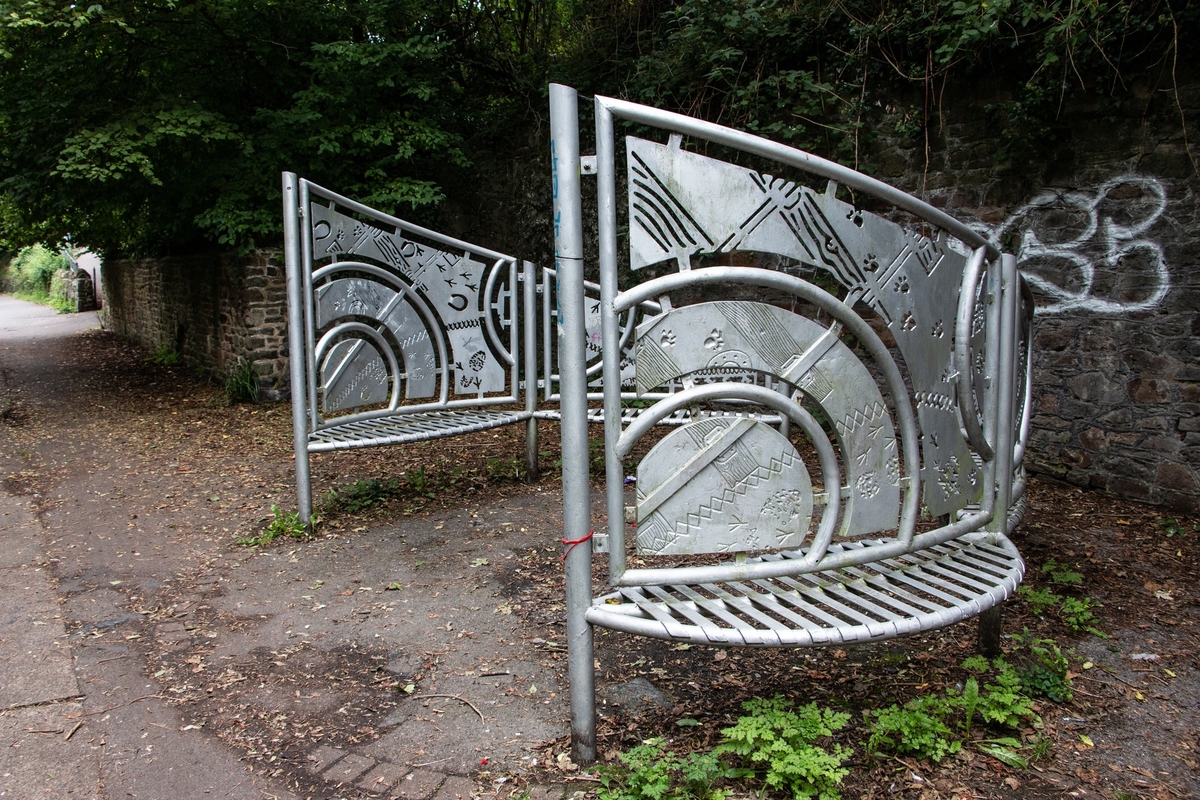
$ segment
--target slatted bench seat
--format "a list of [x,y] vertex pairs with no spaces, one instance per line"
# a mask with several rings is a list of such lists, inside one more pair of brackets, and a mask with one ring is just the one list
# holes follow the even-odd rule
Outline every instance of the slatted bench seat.
[[[295,176],[283,176],[296,477],[301,517],[311,519],[310,453],[415,442],[525,422],[528,471],[536,475],[537,419],[558,419],[563,445],[563,532],[572,724],[576,761],[595,758],[594,628],[607,628],[658,639],[723,646],[788,647],[875,641],[927,631],[979,615],[989,619],[1022,580],[1024,564],[1008,536],[1025,511],[1023,457],[1031,412],[1030,358],[1033,301],[1012,256],[945,213],[866,176],[800,151],[724,127],[610,98],[595,97],[597,154],[579,154],[577,94],[566,86],[551,88],[556,263],[547,269],[404,222]],[[584,281],[582,199],[584,176],[595,181],[600,281]],[[603,424],[606,526],[591,520],[590,425]],[[608,590],[593,597],[593,553],[606,556]],[[617,144],[616,123],[622,120],[649,132]],[[865,195],[892,207],[881,215],[854,203]]]
[[[788,647],[875,641],[927,631],[983,614],[998,646],[995,610],[1020,585],[1025,566],[1008,536],[1025,511],[1022,459],[1030,414],[1029,352],[1033,303],[1012,256],[942,211],[866,176],[801,151],[721,126],[611,98],[595,97],[596,154],[579,153],[578,96],[567,86],[550,87],[559,347],[557,354],[563,469],[566,600],[574,757],[585,764],[595,759],[594,628],[603,628],[666,640],[722,646]],[[606,525],[594,525],[590,512],[588,425],[599,417],[604,421]],[[584,282],[582,193],[594,179],[599,284]],[[609,590],[593,597],[593,553],[606,555]],[[880,215],[854,202],[868,197],[892,209]],[[620,122],[640,132],[618,141]]]
[[[585,616],[592,625],[654,638],[710,645],[768,647],[863,643],[934,629],[976,616],[998,605],[1015,592],[1025,569],[1019,554],[1006,538],[995,542],[989,534],[971,534],[953,542],[854,567],[759,580],[629,587],[596,598]],[[887,543],[878,539],[832,546],[832,553],[882,546]],[[763,560],[782,560],[788,554],[775,554]]]
[[368,447],[403,444],[486,430],[527,421],[531,415],[522,411],[509,411],[464,410],[418,413],[344,423],[322,428],[310,434],[308,438],[308,452],[312,453]]

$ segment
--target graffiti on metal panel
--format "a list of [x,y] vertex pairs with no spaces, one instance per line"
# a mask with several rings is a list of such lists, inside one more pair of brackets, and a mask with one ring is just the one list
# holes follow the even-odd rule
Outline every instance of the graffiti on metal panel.
[[1028,281],[1048,302],[1037,309],[1038,315],[1057,314],[1077,310],[1111,314],[1147,310],[1158,305],[1170,289],[1170,276],[1161,245],[1145,234],[1164,214],[1167,202],[1165,187],[1154,177],[1133,175],[1117,177],[1089,190],[1044,192],[1016,211],[991,234],[998,242],[1015,229],[1025,230],[1015,256]]

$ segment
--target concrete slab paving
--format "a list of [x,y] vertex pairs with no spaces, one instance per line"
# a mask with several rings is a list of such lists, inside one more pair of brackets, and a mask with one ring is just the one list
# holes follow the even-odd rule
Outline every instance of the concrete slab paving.
[[82,703],[71,702],[15,709],[0,713],[0,798],[98,798],[103,796],[99,774],[98,747],[81,734],[83,715]]
[[79,696],[79,689],[72,663],[56,587],[48,572],[39,567],[0,569],[0,596],[5,600],[0,606],[0,665],[6,677],[0,685],[0,709],[9,709],[73,698]]
[[40,530],[32,509],[24,499],[0,492],[0,539],[7,545],[0,552],[0,569],[9,569],[40,564],[46,560],[44,554],[35,537],[22,535],[25,531]]

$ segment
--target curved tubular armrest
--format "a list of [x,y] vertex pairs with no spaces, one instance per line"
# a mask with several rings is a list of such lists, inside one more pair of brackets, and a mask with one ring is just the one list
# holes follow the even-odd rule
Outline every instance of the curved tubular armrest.
[[885,382],[895,402],[902,446],[904,473],[909,481],[902,508],[899,530],[900,539],[906,543],[911,539],[919,511],[918,502],[920,494],[919,472],[918,431],[915,414],[904,380],[888,349],[870,325],[840,300],[822,289],[797,277],[777,272],[745,267],[709,267],[661,276],[620,294],[613,302],[614,312],[618,314],[650,298],[668,295],[685,287],[731,283],[777,289],[812,303],[828,313],[857,338],[880,368]]
[[[622,434],[614,449],[617,456],[623,460],[636,443],[660,421],[686,406],[711,400],[734,398],[748,401],[772,408],[798,424],[807,434],[817,451],[828,498],[813,543],[804,555],[787,561],[793,571],[802,570],[816,564],[827,550],[839,518],[841,477],[837,457],[824,431],[811,414],[788,397],[768,388],[744,384],[710,384],[682,390],[658,402],[632,422]],[[692,582],[689,576],[691,568],[673,568],[662,572],[669,572],[674,576],[671,582]],[[716,569],[732,570],[738,568],[726,565]],[[624,580],[618,580],[618,585],[630,585]],[[625,575],[646,570],[626,571]]]
[[619,118],[699,138],[777,161],[806,171],[878,197],[950,233],[973,249],[983,247],[990,258],[999,258],[1000,250],[975,231],[946,213],[887,184],[836,163],[788,146],[712,123],[614,98],[597,96],[595,102]]
[[965,268],[960,289],[954,341],[954,368],[957,373],[957,402],[961,418],[968,440],[986,462],[994,459],[994,450],[986,438],[979,420],[979,410],[976,404],[972,383],[972,371],[970,361],[970,341],[975,310],[976,293],[985,263],[986,249],[981,246],[974,251]]

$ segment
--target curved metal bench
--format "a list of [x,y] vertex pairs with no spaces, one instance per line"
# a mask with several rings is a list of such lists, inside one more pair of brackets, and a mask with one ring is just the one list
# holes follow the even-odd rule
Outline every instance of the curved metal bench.
[[535,335],[537,279],[530,263],[405,222],[285,172],[283,184],[293,422],[299,514],[306,521],[313,514],[309,462],[310,453],[414,442],[526,422],[526,466],[532,476],[537,472],[535,381],[522,378],[537,375]]
[[[716,125],[611,98],[595,97],[597,155],[580,156],[575,90],[553,85],[551,95],[563,463],[567,620],[575,756],[585,762],[595,759],[593,628],[602,627],[662,639],[718,645],[794,646],[873,641],[930,630],[990,611],[1016,590],[1024,564],[1007,536],[1024,511],[1021,464],[1030,413],[1028,361],[1033,303],[1011,256],[944,212],[866,176],[801,151]],[[590,393],[602,389],[605,432],[607,529],[591,530],[587,448]],[[598,303],[583,279],[582,181],[596,176],[600,264]],[[592,552],[607,553],[609,593],[592,597]],[[847,200],[849,195],[889,206],[886,217]],[[651,133],[615,138],[620,120]],[[636,483],[632,520],[626,520],[628,474]],[[598,382],[587,344],[602,355]],[[618,257],[618,231],[626,237],[628,261]],[[818,190],[805,184],[812,176],[828,182]],[[600,317],[600,347],[593,340],[596,314]],[[631,396],[643,406],[630,415]],[[664,436],[659,422],[676,423]]]

